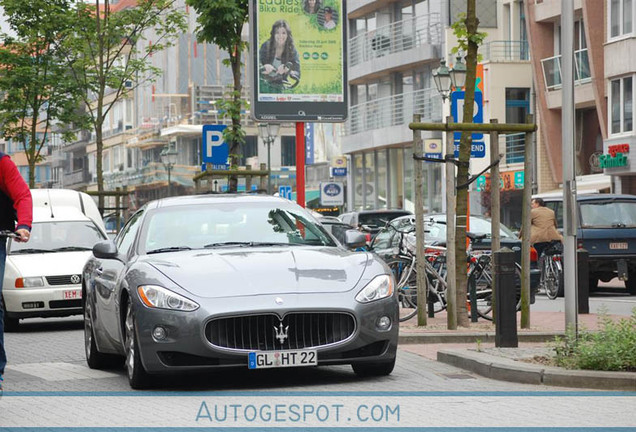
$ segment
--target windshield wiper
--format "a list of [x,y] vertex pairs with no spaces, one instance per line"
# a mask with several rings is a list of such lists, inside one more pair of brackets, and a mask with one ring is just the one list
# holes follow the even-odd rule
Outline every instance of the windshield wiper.
[[193,248],[186,246],[174,246],[172,247],[167,247],[155,249],[152,250],[147,252],[147,254],[153,254],[158,253],[171,252],[187,250],[191,250]]
[[295,243],[273,242],[255,242],[223,242],[211,243],[204,246],[204,248],[209,248],[229,246],[254,247],[269,246],[295,246],[302,245]]
[[9,253],[12,254],[22,254],[41,253],[49,253],[53,251],[45,249],[30,248],[26,248],[26,249],[13,250]]
[[52,252],[71,251],[88,251],[93,249],[88,247],[70,246],[65,246],[67,247],[63,247],[52,249]]

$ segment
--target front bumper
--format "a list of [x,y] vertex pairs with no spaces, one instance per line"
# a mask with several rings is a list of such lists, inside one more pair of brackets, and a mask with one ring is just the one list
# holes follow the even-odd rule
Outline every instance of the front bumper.
[[[397,301],[394,297],[364,305],[353,301],[351,292],[328,295],[317,294],[247,297],[214,299],[214,312],[202,306],[195,312],[178,312],[146,308],[135,300],[137,335],[142,362],[147,372],[156,373],[225,367],[247,367],[249,350],[235,350],[213,346],[205,336],[206,325],[211,319],[220,317],[275,313],[281,316],[289,313],[308,312],[344,312],[355,316],[356,327],[352,335],[346,340],[326,346],[307,348],[317,350],[319,365],[385,361],[393,359],[396,354],[399,326]],[[392,324],[388,330],[380,331],[375,325],[380,316],[390,316]],[[153,338],[152,332],[157,325],[166,329],[167,339],[159,341]],[[246,303],[259,302],[260,307],[248,308]],[[276,297],[283,297],[284,305],[276,305]],[[272,305],[266,309],[263,305]]]
[[81,285],[59,285],[61,286],[36,288],[5,288],[2,292],[5,304],[5,312],[9,318],[52,317],[59,317],[82,314]]

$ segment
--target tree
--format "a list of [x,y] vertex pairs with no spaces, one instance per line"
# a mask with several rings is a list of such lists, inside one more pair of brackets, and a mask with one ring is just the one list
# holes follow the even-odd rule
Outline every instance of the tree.
[[[466,232],[468,188],[468,172],[471,147],[471,132],[462,132],[460,142],[457,181],[458,187],[456,205],[456,216],[457,220],[455,232],[456,270],[457,325],[465,327],[469,325],[466,303],[467,295],[466,248]],[[466,73],[464,108],[462,123],[473,123],[476,73],[478,58],[478,48],[487,34],[477,32],[479,21],[476,16],[475,0],[467,0],[467,14],[461,17],[453,26],[458,39],[458,47],[454,48],[453,52],[461,51],[466,52]]]
[[81,95],[63,64],[60,51],[55,43],[72,24],[70,20],[70,2],[66,0],[31,0],[27,2],[20,0],[1,0],[0,5],[4,10],[6,19],[14,36],[1,35],[2,45],[0,49],[0,91],[4,95],[0,100],[0,121],[2,125],[0,132],[5,139],[19,142],[24,150],[29,166],[28,184],[31,188],[35,187],[35,165],[44,159],[41,151],[50,138],[53,127],[57,127],[65,142],[74,139],[73,129],[84,126],[86,118],[78,109]]
[[[198,14],[197,21],[199,25],[197,35],[198,41],[216,44],[227,52],[229,56],[228,62],[232,70],[233,78],[233,90],[230,95],[229,103],[224,104],[224,108],[231,117],[232,125],[226,129],[224,139],[229,143],[231,162],[232,167],[238,165],[238,156],[241,146],[245,140],[245,133],[241,127],[242,88],[241,79],[241,56],[247,47],[247,43],[241,39],[242,30],[249,17],[248,0],[186,0],[187,4],[195,8]],[[229,191],[237,191],[237,177],[232,176],[229,183]]]
[[[58,42],[65,55],[65,61],[77,86],[83,90],[82,96],[84,104],[88,107],[89,121],[96,134],[96,168],[98,192],[104,192],[103,168],[102,164],[103,146],[102,128],[109,112],[120,100],[129,96],[138,87],[155,80],[161,72],[159,68],[151,65],[149,60],[152,55],[174,44],[175,38],[187,28],[184,12],[174,8],[176,0],[137,0],[134,7],[126,7],[128,3],[117,3],[111,4],[109,0],[95,0],[95,3],[76,2],[74,25]],[[99,208],[103,212],[104,204],[104,196],[99,194]]]

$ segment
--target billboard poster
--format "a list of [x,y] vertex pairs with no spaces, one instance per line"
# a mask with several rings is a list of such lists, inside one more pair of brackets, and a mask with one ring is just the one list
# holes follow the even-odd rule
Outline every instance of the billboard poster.
[[252,0],[250,18],[252,62],[252,112],[256,121],[296,121],[341,122],[346,119],[347,107],[346,61],[345,42],[346,19],[345,2],[341,0]]

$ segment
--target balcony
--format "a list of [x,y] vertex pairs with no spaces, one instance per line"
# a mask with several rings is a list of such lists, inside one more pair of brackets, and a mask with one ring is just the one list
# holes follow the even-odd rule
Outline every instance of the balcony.
[[431,122],[442,121],[442,101],[436,89],[423,89],[413,92],[400,94],[378,99],[350,107],[349,116],[346,125],[347,135],[353,135],[370,130],[387,128],[393,126],[404,125],[411,122],[414,114],[421,114],[423,122]]
[[525,133],[517,133],[513,134],[508,134],[499,137],[499,144],[500,154],[505,154],[505,159],[501,162],[506,165],[514,164],[518,163],[522,164],[525,160]]
[[503,40],[501,41],[492,41],[484,45],[480,52],[483,56],[483,61],[488,62],[511,62],[530,61],[528,42],[519,40]]
[[432,13],[396,22],[356,36],[349,40],[349,66],[354,67],[362,63],[376,58],[417,48],[427,45],[440,45],[443,39],[441,22],[439,13]]
[[64,175],[63,179],[63,183],[64,187],[70,187],[77,186],[89,183],[90,179],[89,172],[88,174],[88,169],[82,169]]
[[[560,89],[562,85],[561,62],[561,55],[552,57],[541,60],[546,87],[548,91],[556,90]],[[589,64],[588,51],[586,48],[581,50],[575,51],[574,55],[575,59],[575,85],[587,83],[591,81],[591,72]]]

